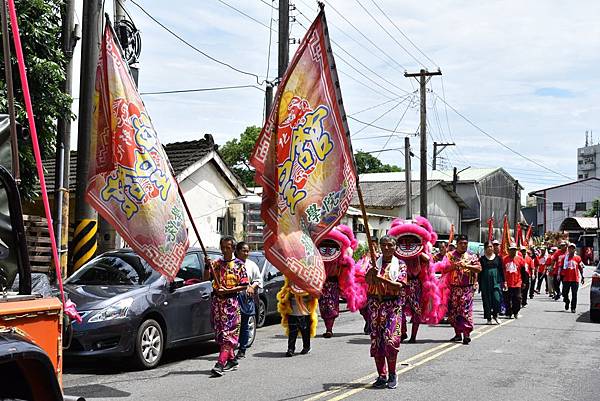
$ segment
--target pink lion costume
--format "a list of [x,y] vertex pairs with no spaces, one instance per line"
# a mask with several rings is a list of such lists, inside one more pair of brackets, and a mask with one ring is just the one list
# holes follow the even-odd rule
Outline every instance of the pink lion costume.
[[317,245],[325,266],[326,278],[319,301],[320,314],[324,321],[326,327],[326,331],[323,336],[327,338],[333,337],[333,327],[335,319],[339,316],[339,301],[340,293],[346,299],[348,310],[355,312],[366,303],[366,289],[355,281],[355,263],[352,257],[358,243],[351,228],[345,225],[337,225]]
[[406,314],[412,316],[412,328],[409,343],[415,343],[419,325],[423,323],[437,324],[443,317],[443,311],[440,310],[441,300],[438,282],[434,274],[435,271],[431,251],[437,240],[437,236],[428,220],[420,216],[416,216],[411,220],[394,219],[388,234],[396,239],[396,256],[407,264],[408,283],[405,292],[404,314],[402,320],[402,341],[407,338],[407,329]]

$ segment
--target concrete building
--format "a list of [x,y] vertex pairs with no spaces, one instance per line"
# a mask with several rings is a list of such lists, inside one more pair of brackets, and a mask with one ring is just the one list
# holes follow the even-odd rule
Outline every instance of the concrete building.
[[[404,173],[395,173],[376,173],[360,175],[360,183],[367,212],[384,216],[406,218],[406,189]],[[428,218],[440,238],[447,238],[452,224],[456,225],[460,221],[463,211],[467,206],[463,199],[453,191],[451,183],[441,180],[431,180],[427,182],[428,200]],[[413,215],[418,215],[420,206],[420,186],[418,181],[412,181],[412,207]],[[360,207],[357,195],[352,200],[351,205],[356,208]]]
[[531,196],[535,196],[537,200],[537,216],[538,232],[540,236],[547,232],[559,231],[562,223],[567,217],[583,217],[587,210],[592,209],[592,202],[600,197],[600,178],[593,177],[577,181],[538,190],[530,193]]
[[[453,220],[457,231],[468,235],[471,241],[485,241],[488,236],[488,227],[487,220],[493,216],[495,220],[494,227],[494,238],[501,238],[501,226],[504,214],[508,215],[510,228],[515,228],[515,214],[519,222],[524,222],[520,211],[522,186],[517,184],[517,180],[501,168],[469,168],[457,174],[454,192],[466,205],[460,219]],[[428,173],[428,179],[433,180],[441,180],[453,190],[453,171],[436,170]],[[404,173],[382,173],[369,175],[374,180],[387,174],[396,175],[396,179],[404,181]],[[428,198],[430,204],[429,208],[435,207],[432,203],[436,199]],[[413,172],[413,180],[418,180],[419,173]],[[418,203],[416,208],[412,208],[418,213]]]
[[595,177],[600,179],[600,143],[595,145],[587,146],[577,149],[577,178],[580,180]]

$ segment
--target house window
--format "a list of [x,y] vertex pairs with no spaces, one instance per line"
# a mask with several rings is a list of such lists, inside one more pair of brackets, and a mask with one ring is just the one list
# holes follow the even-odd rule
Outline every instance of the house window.
[[538,202],[537,205],[537,211],[539,212],[543,212],[543,204],[542,202]]
[[561,202],[553,202],[553,211],[563,211],[563,203]]
[[224,233],[225,218],[223,217],[217,217],[217,225],[216,230],[218,234],[223,235]]
[[586,202],[579,202],[575,204],[575,210],[576,212],[581,211],[586,211],[587,209],[587,207]]

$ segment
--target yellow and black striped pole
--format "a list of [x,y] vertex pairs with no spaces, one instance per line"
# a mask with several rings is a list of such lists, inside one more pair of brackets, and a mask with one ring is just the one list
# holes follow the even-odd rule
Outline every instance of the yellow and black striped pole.
[[77,226],[75,230],[72,244],[73,248],[73,270],[76,271],[82,266],[94,257],[97,247],[97,242],[96,238],[97,230],[97,219],[82,219]]

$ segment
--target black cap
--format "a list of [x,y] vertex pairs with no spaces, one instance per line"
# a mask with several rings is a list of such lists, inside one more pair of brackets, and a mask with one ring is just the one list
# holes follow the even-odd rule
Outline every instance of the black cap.
[[468,236],[465,234],[458,234],[456,237],[456,242],[463,241],[468,241]]

